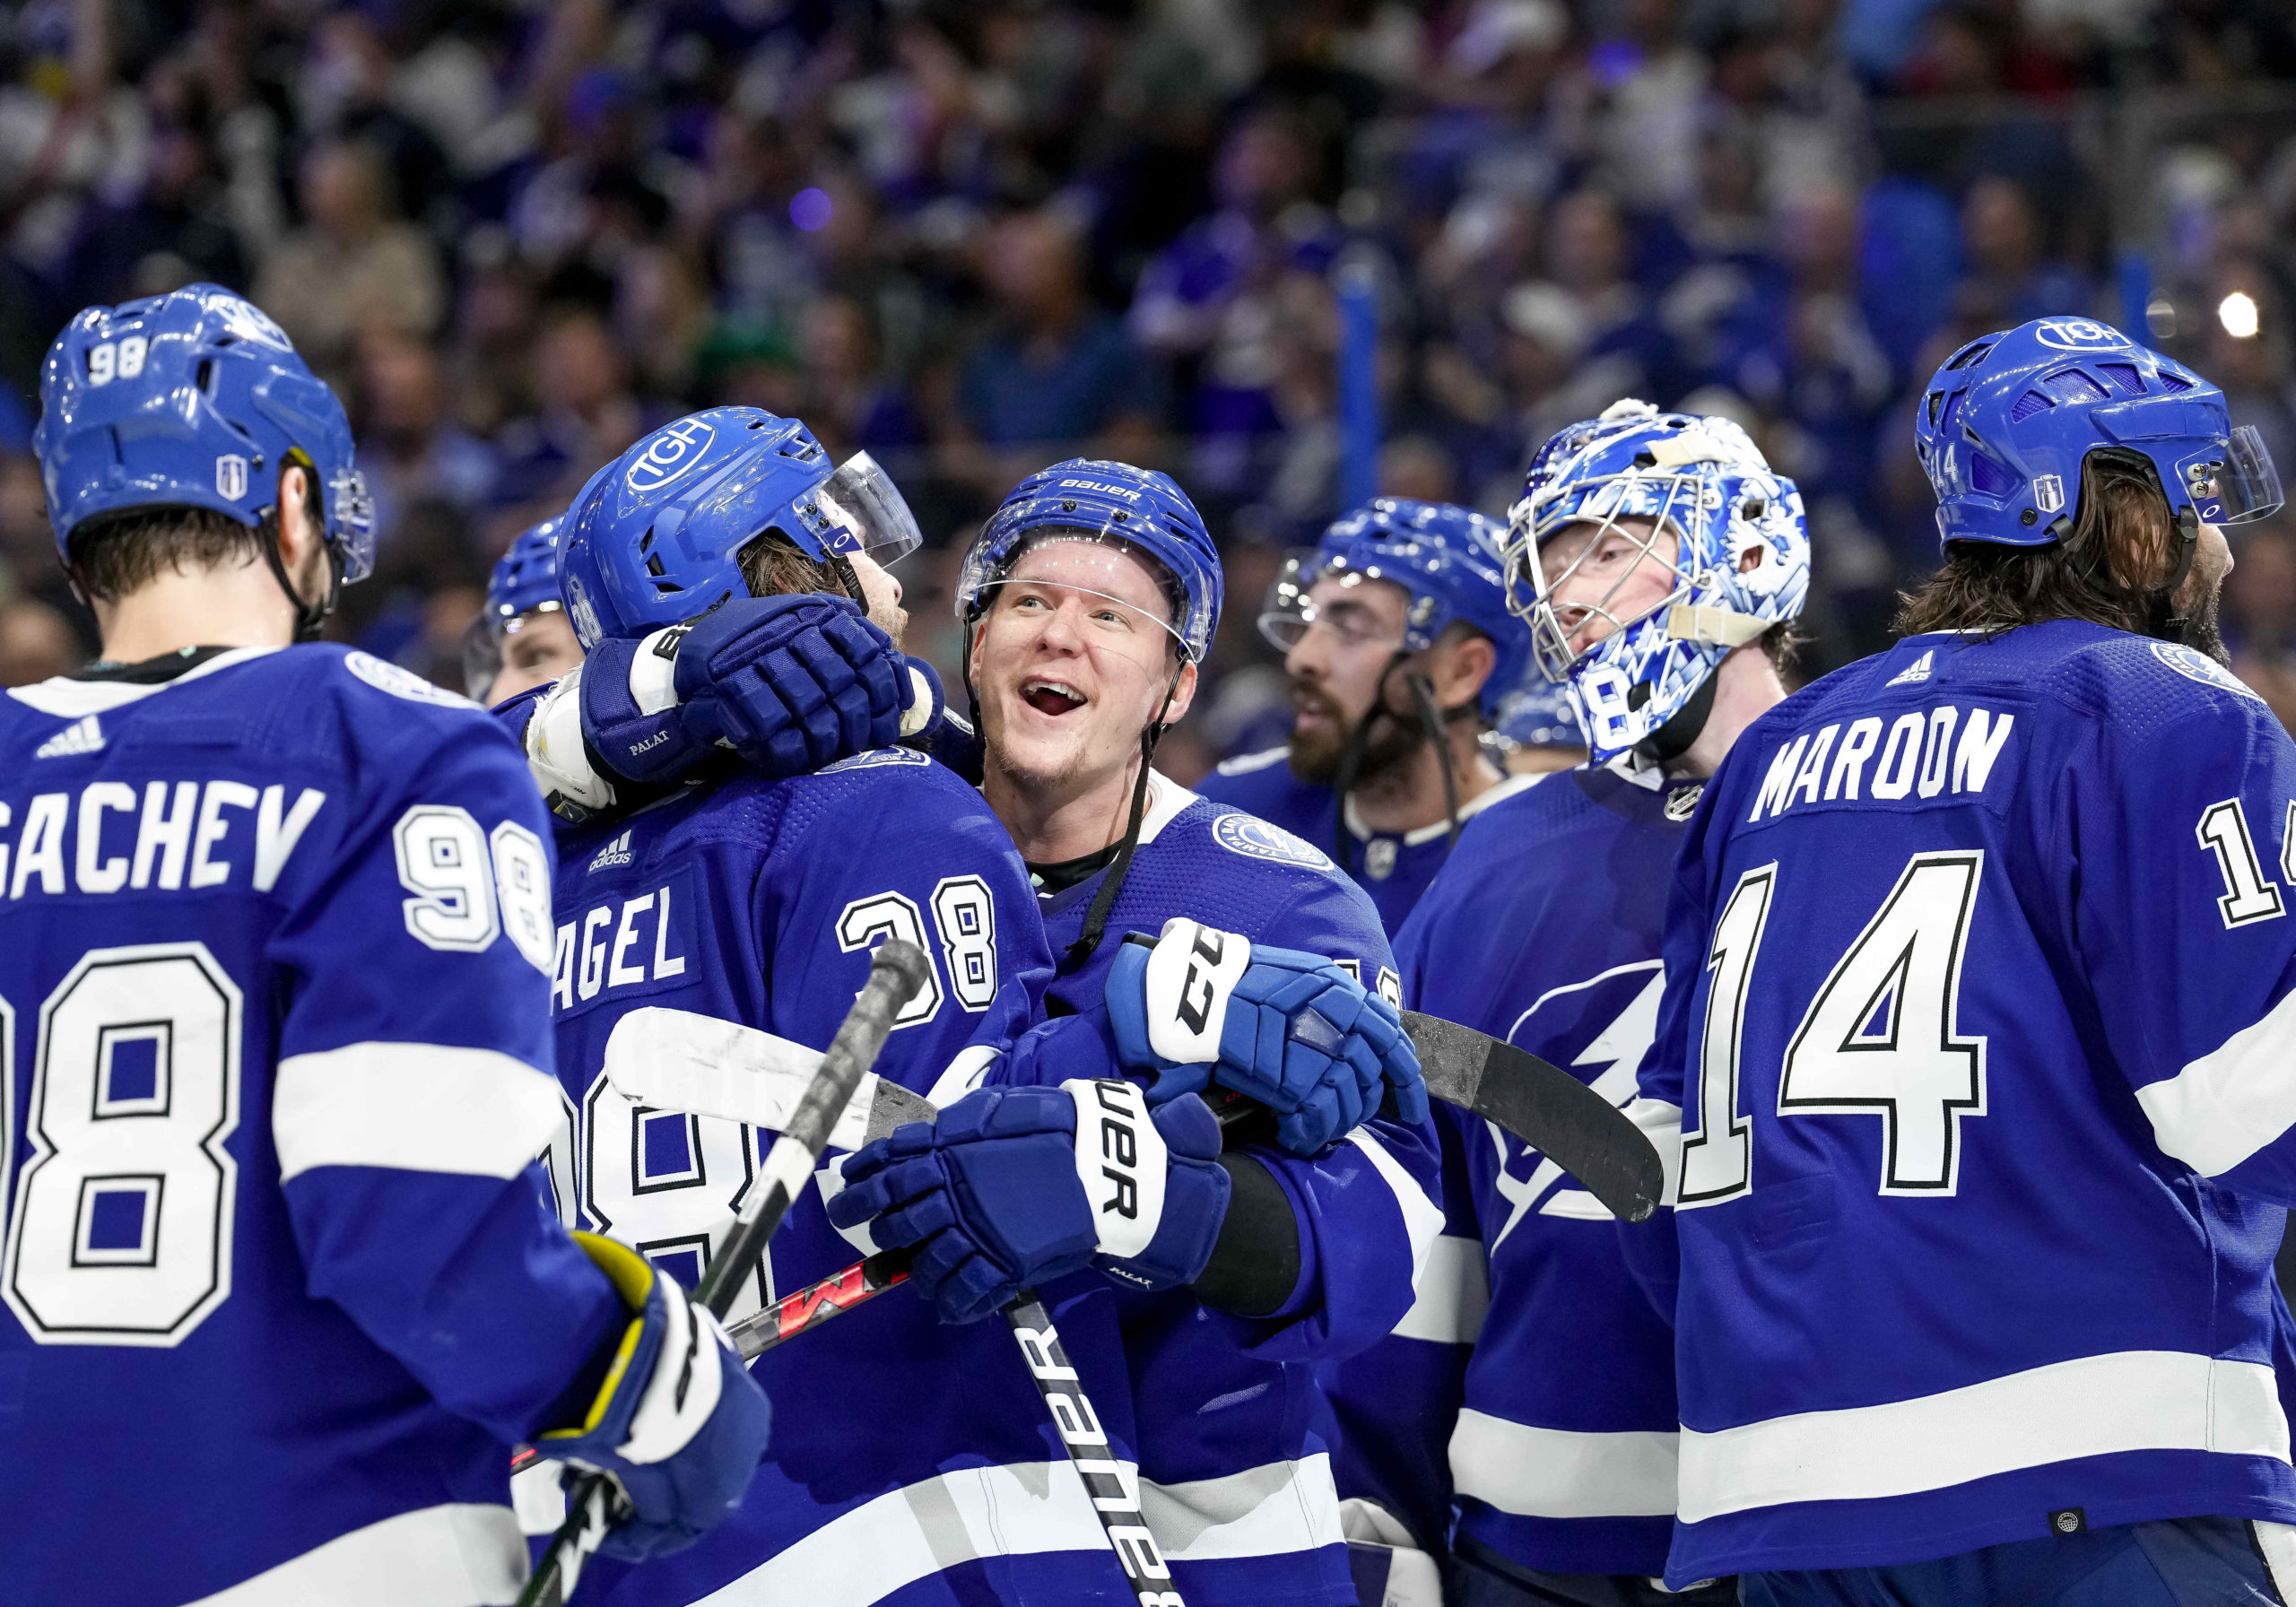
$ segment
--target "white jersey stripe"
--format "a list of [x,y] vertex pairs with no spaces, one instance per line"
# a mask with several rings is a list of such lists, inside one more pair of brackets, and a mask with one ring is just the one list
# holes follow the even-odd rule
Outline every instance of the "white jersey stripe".
[[526,1545],[509,1506],[454,1503],[408,1512],[347,1533],[230,1588],[190,1603],[189,1607],[491,1607],[514,1602],[528,1571]]
[[1360,1126],[1347,1134],[1347,1141],[1361,1148],[1372,1161],[1375,1169],[1396,1196],[1410,1246],[1414,1299],[1428,1267],[1431,1250],[1444,1226],[1444,1212],[1370,1130]]
[[1397,1337],[1448,1344],[1474,1343],[1477,1338],[1489,1304],[1488,1271],[1482,1241],[1477,1238],[1445,1234],[1433,1240],[1413,1305],[1393,1331]]
[[2151,1122],[2161,1150],[2207,1177],[2220,1176],[2277,1139],[2296,1121],[2296,990],[2290,992],[2261,1019],[2235,1032],[2218,1047],[2185,1066],[2178,1074],[2137,1090],[2136,1098]]
[[[808,1534],[768,1561],[697,1602],[693,1607],[779,1607],[796,1600],[810,1607],[864,1607],[910,1585],[982,1557],[1040,1555],[1064,1551],[1107,1552],[1108,1542],[1073,1464],[1065,1460],[970,1469],[926,1480],[879,1496]],[[1295,1463],[1272,1464],[1225,1477],[1166,1487],[1142,1481],[1140,1508],[1167,1559],[1200,1562],[1286,1554],[1343,1542],[1338,1502],[1326,1455],[1319,1454]]]
[[1575,1432],[1526,1425],[1470,1409],[1461,1410],[1448,1446],[1456,1490],[1506,1513],[1523,1516],[1566,1519],[1667,1516],[1675,1511],[1678,1438],[1673,1431]]
[[1711,1433],[1683,1431],[1680,1519],[1687,1524],[1733,1513],[1803,1501],[1884,1498],[1940,1490],[2005,1472],[2077,1458],[2150,1450],[2189,1450],[2290,1459],[2289,1432],[2270,1366],[2173,1351],[2147,1351],[2102,1354],[2044,1366],[1940,1394],[1877,1405],[1797,1414]]
[[370,1041],[286,1058],[279,1064],[271,1119],[283,1183],[311,1168],[326,1166],[361,1166],[511,1178],[535,1159],[560,1125],[558,1084],[544,1073],[500,1051],[424,1044]]

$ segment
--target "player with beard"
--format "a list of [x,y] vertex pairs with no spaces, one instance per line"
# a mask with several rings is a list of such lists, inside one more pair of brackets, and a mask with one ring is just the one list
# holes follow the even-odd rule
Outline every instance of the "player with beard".
[[1710,783],[1683,842],[1666,924],[1665,995],[1634,1112],[1666,1154],[1680,1247],[1675,1316],[1683,1438],[1670,1581],[1735,1571],[1752,1604],[2187,1603],[2287,1600],[2296,1582],[2296,1476],[2273,1360],[2290,1323],[2270,1274],[2296,1183],[2296,933],[2288,883],[2296,882],[2296,743],[2224,666],[2212,616],[2231,557],[2220,526],[2269,514],[2282,500],[2268,451],[2202,377],[2093,320],[2051,317],[1985,337],[1956,352],[1919,394],[1916,443],[1937,499],[1944,564],[1906,601],[1900,644],[1805,689],[1752,725]]
[[1466,820],[1532,784],[1531,776],[1509,776],[1483,743],[1529,664],[1529,631],[1507,608],[1498,527],[1482,515],[1454,506],[1382,497],[1332,525],[1313,552],[1292,555],[1271,590],[1258,626],[1284,654],[1296,722],[1288,746],[1224,761],[1200,791],[1333,849],[1341,864],[1370,895],[1392,936],[1446,859]]

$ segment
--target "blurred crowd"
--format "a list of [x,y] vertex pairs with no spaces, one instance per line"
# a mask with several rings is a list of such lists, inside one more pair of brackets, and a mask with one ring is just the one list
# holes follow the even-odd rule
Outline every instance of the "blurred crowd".
[[[1336,276],[1368,271],[1378,291],[1380,490],[1504,512],[1545,434],[1625,395],[1738,418],[1805,491],[1815,543],[1815,668],[1878,647],[1898,588],[1935,560],[1931,499],[1912,455],[1910,394],[1957,343],[2036,315],[2075,312],[2133,326],[2218,382],[2296,472],[2296,26],[2274,0],[25,0],[0,16],[0,685],[69,667],[90,639],[55,564],[28,447],[43,349],[74,308],[210,280],[252,294],[347,400],[384,531],[378,578],[348,594],[334,631],[448,683],[493,557],[650,426],[697,405],[744,402],[804,417],[836,455],[867,448],[905,489],[930,544],[903,569],[919,650],[954,672],[953,553],[1017,476],[1079,451],[1167,468],[1196,497],[1228,556],[1230,604],[1199,709],[1166,754],[1181,775],[1267,733],[1282,685],[1251,622],[1284,548],[1312,539],[1353,483],[1338,404]],[[2246,529],[2226,621],[2244,675],[2296,717],[2296,523]]]

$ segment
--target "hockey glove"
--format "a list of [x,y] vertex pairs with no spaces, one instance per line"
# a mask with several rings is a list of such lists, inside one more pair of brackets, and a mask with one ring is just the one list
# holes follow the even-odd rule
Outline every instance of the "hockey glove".
[[639,641],[601,641],[582,668],[582,735],[611,770],[630,781],[659,784],[683,779],[716,749],[731,749],[752,768],[773,778],[809,773],[832,761],[886,745],[931,723],[942,702],[937,681],[920,661],[909,660],[850,600],[821,594],[731,599],[689,625],[667,628]]
[[767,1446],[771,1415],[769,1403],[714,1319],[676,1283],[636,1253],[610,1239],[578,1231],[573,1236],[636,1313],[581,1426],[538,1434],[534,1443],[549,1456],[613,1477],[627,1502],[631,1515],[600,1543],[602,1555],[638,1562],[691,1545],[739,1505]]
[[1429,1107],[1418,1058],[1395,1009],[1327,958],[1251,942],[1175,916],[1153,947],[1127,942],[1118,952],[1104,993],[1122,1064],[1128,1069],[1161,1073],[1151,1096],[1159,1100],[1216,1083],[1257,1099],[1276,1113],[1278,1144],[1295,1156],[1314,1155],[1377,1112],[1389,1094],[1402,1120],[1414,1125],[1427,1119]]
[[999,1310],[1025,1288],[1093,1265],[1135,1287],[1154,1290],[1193,1281],[1211,1256],[1229,1201],[1231,1180],[1217,1162],[1221,1142],[1217,1124],[1200,1099],[1173,1099],[1151,1115],[1137,1086],[1119,1080],[1075,1081],[1054,1088],[1014,1087],[978,1090],[945,1108],[932,1124],[910,1123],[855,1153],[843,1166],[844,1188],[828,1201],[831,1220],[848,1229],[865,1224],[879,1249],[918,1247],[909,1278],[950,1323],[969,1322]]

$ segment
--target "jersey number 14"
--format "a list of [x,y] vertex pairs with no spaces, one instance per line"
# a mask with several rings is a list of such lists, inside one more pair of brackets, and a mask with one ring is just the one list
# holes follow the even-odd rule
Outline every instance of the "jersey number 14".
[[[1779,1071],[1778,1109],[1780,1117],[1847,1114],[1878,1116],[1884,1125],[1881,1194],[1887,1195],[1951,1195],[1957,1180],[1961,1119],[1985,1114],[1986,1039],[1957,1032],[1959,984],[1985,855],[1979,850],[1914,855],[1881,907],[1822,984],[1786,1050]],[[1774,863],[1745,872],[1728,899],[1710,945],[1706,969],[1711,979],[1696,1094],[1698,1129],[1683,1139],[1681,1204],[1684,1208],[1720,1203],[1751,1186],[1752,1135],[1739,1099],[1742,1038],[1749,985],[1779,874]]]

